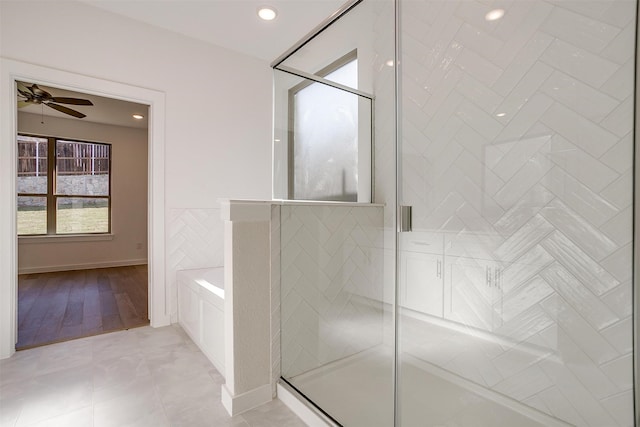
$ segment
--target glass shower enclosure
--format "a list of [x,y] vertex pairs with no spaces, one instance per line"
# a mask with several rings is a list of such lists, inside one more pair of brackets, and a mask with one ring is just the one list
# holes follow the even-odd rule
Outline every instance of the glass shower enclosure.
[[[339,426],[634,426],[634,367],[633,216],[636,2],[627,0],[544,0],[494,1],[454,0],[364,0],[351,3],[275,62],[274,198],[298,200],[284,205],[280,215],[281,321],[281,378]],[[308,86],[318,90],[307,100],[295,94]],[[351,74],[341,68],[351,62]]]

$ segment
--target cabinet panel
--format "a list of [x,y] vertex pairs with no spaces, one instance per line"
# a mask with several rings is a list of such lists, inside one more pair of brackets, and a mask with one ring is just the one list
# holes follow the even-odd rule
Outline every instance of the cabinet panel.
[[493,331],[502,325],[502,304],[501,271],[500,266],[493,261],[460,257],[446,257],[445,290],[445,305],[444,318],[487,331]]
[[178,290],[179,320],[183,328],[189,332],[193,339],[199,339],[200,335],[199,308],[199,298],[189,284],[179,283]]
[[442,317],[443,313],[443,263],[442,256],[423,253],[404,252],[401,257],[401,279],[404,284],[403,305],[408,308],[427,314],[435,316]]
[[202,336],[202,347],[204,351],[214,363],[216,367],[225,366],[224,341],[224,313],[216,306],[206,301],[202,301],[202,323],[203,327]]

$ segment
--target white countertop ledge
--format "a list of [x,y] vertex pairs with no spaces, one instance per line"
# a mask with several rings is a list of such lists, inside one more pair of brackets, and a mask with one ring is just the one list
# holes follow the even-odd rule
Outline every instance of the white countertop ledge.
[[274,200],[240,199],[219,199],[221,210],[221,217],[223,220],[240,221],[269,221],[271,216],[271,205],[290,206],[311,206],[348,207],[377,208],[385,207],[384,204],[349,202],[327,201],[289,200]]

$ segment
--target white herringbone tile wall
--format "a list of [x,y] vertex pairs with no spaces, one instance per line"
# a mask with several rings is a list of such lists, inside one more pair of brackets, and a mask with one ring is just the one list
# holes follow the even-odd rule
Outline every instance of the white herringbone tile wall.
[[[201,209],[192,208],[188,209],[170,209],[168,217],[167,240],[167,262],[166,271],[168,284],[167,289],[168,295],[174,295],[169,301],[177,301],[176,273],[178,270],[220,267],[224,265],[224,224],[220,217],[220,209]],[[171,314],[177,314],[177,308],[174,304],[170,309]]]
[[383,228],[383,211],[381,206],[330,206],[318,204],[310,206],[304,205],[282,205],[280,229],[281,249],[281,306],[282,376],[289,378],[381,344],[383,339],[382,272],[381,255]]
[[[414,355],[558,418],[579,426],[626,426],[634,424],[632,392],[632,183],[635,2],[627,0],[585,1],[566,0],[495,2],[467,0],[401,0],[402,168],[402,204],[413,205],[413,226],[427,242],[438,241],[437,250],[413,250],[409,244],[401,248],[404,261],[438,262],[438,275],[428,285],[442,287],[443,303],[434,314],[446,321],[484,332],[484,344],[464,333],[425,342],[418,334],[410,350]],[[493,21],[484,18],[489,11],[497,7],[504,9],[504,18]],[[403,283],[409,296],[419,283]]]

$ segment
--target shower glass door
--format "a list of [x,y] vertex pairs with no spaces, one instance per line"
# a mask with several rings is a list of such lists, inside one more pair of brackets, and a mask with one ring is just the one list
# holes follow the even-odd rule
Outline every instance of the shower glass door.
[[636,2],[626,0],[584,1],[567,0],[495,2],[460,0],[399,0],[399,191],[401,204],[412,206],[412,231],[399,233],[398,242],[396,425],[551,426],[633,426],[632,239],[634,61],[636,26]]
[[274,66],[274,198],[282,200],[279,210],[279,232],[273,241],[279,241],[281,378],[283,382],[341,426],[390,427],[394,422],[394,391],[395,197],[395,147],[393,41],[393,5],[391,1],[366,0],[351,6],[337,19]]

